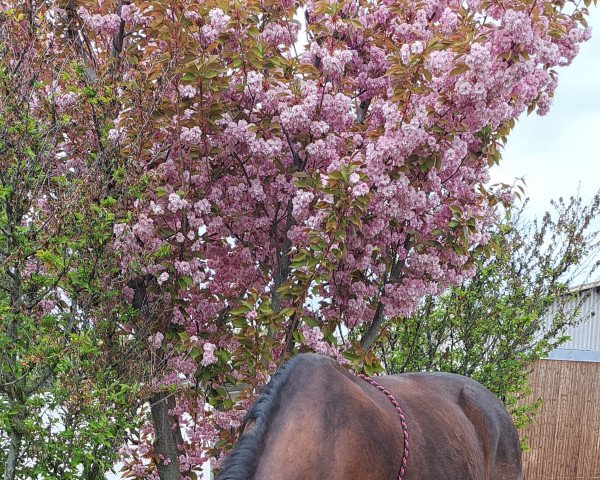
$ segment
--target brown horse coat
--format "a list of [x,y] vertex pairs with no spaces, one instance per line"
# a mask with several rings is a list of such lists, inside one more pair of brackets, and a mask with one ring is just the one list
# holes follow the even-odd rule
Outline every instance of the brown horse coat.
[[[245,431],[232,454],[225,463],[217,480],[397,480],[402,457],[403,437],[398,415],[387,397],[373,386],[349,373],[330,358],[314,354],[303,354],[295,357],[279,369],[248,413]],[[377,382],[391,392],[401,405],[408,424],[410,447],[404,480],[519,480],[523,478],[518,435],[511,419],[501,402],[479,383],[462,376],[443,373],[410,373],[377,377]]]

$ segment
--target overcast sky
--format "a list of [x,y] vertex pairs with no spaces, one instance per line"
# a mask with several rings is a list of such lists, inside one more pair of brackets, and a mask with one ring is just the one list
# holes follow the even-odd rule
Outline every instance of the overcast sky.
[[600,187],[600,8],[592,8],[589,23],[593,30],[592,39],[582,46],[579,55],[571,65],[560,70],[559,83],[550,112],[544,117],[533,114],[521,118],[511,133],[500,165],[491,170],[492,180],[512,183],[515,177],[525,177],[527,185],[526,193],[530,198],[531,213],[539,215],[549,208],[551,198],[568,197],[576,193],[579,185],[580,192],[585,199],[590,199]]

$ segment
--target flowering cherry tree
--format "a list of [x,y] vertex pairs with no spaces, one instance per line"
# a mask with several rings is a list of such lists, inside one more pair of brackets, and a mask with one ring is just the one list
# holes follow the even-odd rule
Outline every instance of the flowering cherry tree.
[[87,118],[88,136],[122,160],[114,174],[128,189],[116,200],[113,248],[117,270],[105,278],[108,287],[122,290],[121,302],[139,311],[138,321],[111,319],[126,333],[122,337],[144,342],[153,369],[144,382],[143,396],[151,403],[151,419],[132,446],[124,447],[127,474],[136,478],[191,478],[214,451],[230,444],[252,390],[233,398],[227,385],[263,383],[281,359],[300,348],[317,351],[360,365],[370,374],[379,367],[369,349],[386,324],[410,314],[422,298],[472,276],[472,253],[487,248],[488,226],[495,218],[494,204],[511,202],[511,193],[488,188],[489,168],[500,161],[502,146],[520,114],[527,112],[547,113],[557,84],[556,66],[568,65],[590,33],[585,24],[586,8],[573,1],[522,0],[330,1],[214,0],[90,1],[43,1],[39,21],[47,23],[48,43],[72,45],[89,90],[75,91],[68,76],[46,82],[61,109],[73,108],[82,96],[103,89],[111,94],[102,107],[103,116]]

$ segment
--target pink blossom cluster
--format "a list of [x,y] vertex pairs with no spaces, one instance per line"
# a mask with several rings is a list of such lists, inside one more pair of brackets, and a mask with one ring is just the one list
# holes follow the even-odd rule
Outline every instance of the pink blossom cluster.
[[115,35],[120,27],[122,19],[117,13],[109,13],[104,15],[100,14],[91,14],[85,7],[81,6],[78,10],[78,13],[86,25],[92,29],[106,35]]
[[122,4],[121,11],[120,15],[123,20],[131,24],[138,24],[144,22],[144,17],[138,6],[133,2],[129,3]]
[[151,335],[148,339],[148,341],[150,345],[153,349],[159,349],[162,344],[164,337],[163,333],[161,332],[156,332],[155,334]]
[[201,143],[202,137],[202,132],[198,125],[190,128],[186,127],[182,127],[182,130],[180,136],[181,141],[186,144],[191,145],[197,145]]
[[59,96],[56,100],[56,105],[60,113],[74,106],[77,102],[79,98],[78,94],[74,92],[67,92],[66,94]]
[[180,85],[178,88],[179,94],[184,98],[192,98],[197,94],[197,90],[191,85]]
[[202,28],[202,33],[205,40],[209,43],[213,42],[221,33],[225,31],[229,23],[230,17],[223,12],[220,8],[216,8],[209,11],[209,20]]
[[214,354],[216,347],[215,345],[207,341],[203,346],[203,354],[201,362],[201,366],[207,366],[213,364],[217,362],[217,358]]
[[271,22],[266,25],[262,33],[262,39],[269,44],[277,46],[279,45],[288,46],[294,45],[297,41],[300,28],[300,24],[297,22],[288,22],[282,21],[280,22]]
[[304,337],[306,346],[310,348],[314,352],[329,356],[336,359],[341,363],[345,362],[338,348],[330,343],[324,340],[324,335],[320,328],[316,326],[311,328],[303,324],[301,331]]

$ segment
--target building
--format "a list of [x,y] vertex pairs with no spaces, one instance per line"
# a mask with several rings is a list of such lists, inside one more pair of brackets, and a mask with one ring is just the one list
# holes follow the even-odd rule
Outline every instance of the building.
[[596,282],[584,284],[573,289],[571,293],[577,293],[577,297],[567,304],[567,308],[572,308],[579,307],[579,316],[581,320],[579,324],[567,328],[564,333],[571,338],[557,349],[550,353],[549,358],[556,360],[587,361],[600,363],[600,281]]
[[528,438],[529,450],[524,454],[525,480],[583,480],[600,479],[600,281],[579,286],[571,292],[577,294],[567,307],[579,305],[580,323],[566,329],[565,334],[572,338],[550,353],[548,358],[538,362],[531,373],[530,382],[532,389],[530,400],[543,399],[543,404],[535,422],[523,432]]

